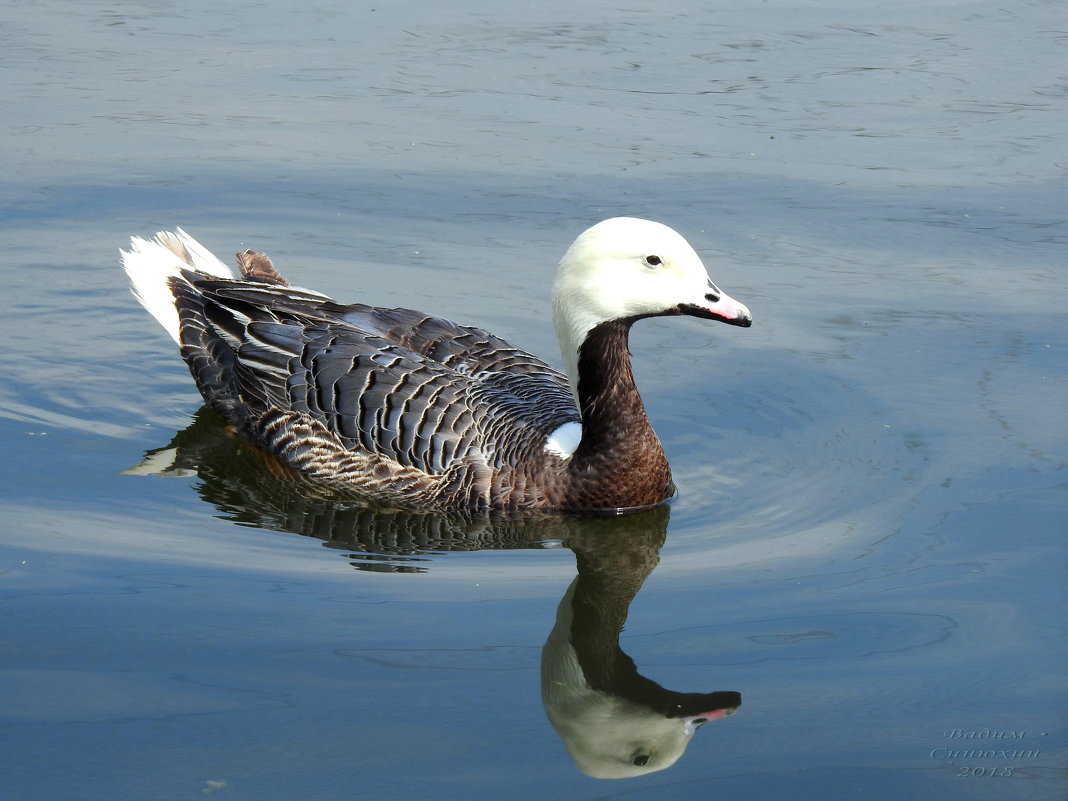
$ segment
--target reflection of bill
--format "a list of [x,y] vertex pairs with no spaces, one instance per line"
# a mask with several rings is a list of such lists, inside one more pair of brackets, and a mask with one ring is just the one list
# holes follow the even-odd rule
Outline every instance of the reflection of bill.
[[638,673],[634,661],[619,648],[619,639],[631,601],[656,563],[666,529],[667,509],[651,511],[661,513],[661,525],[644,531],[606,532],[574,538],[569,544],[576,554],[579,573],[559,604],[556,623],[542,651],[542,699],[549,719],[581,771],[595,778],[628,778],[664,769],[674,764],[685,750],[699,725],[733,714],[742,703],[738,692],[682,693],[668,690]]

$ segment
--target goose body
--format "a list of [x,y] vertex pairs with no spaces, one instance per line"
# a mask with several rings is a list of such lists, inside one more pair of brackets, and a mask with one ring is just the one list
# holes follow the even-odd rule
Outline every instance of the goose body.
[[137,298],[174,338],[207,404],[244,437],[296,473],[373,502],[406,508],[447,511],[533,510],[610,510],[658,505],[673,495],[670,470],[634,383],[627,344],[631,324],[645,317],[686,314],[748,327],[750,312],[713,285],[695,251],[676,232],[656,222],[614,217],[582,233],[561,260],[553,293],[554,321],[565,365],[564,374],[491,333],[408,309],[339,303],[319,293],[290,286],[261,252],[238,253],[239,277],[181,229],[146,239],[134,237],[120,256]]

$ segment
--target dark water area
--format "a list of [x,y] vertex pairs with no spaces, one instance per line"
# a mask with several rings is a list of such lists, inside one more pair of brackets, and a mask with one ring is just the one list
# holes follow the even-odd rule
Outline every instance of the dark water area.
[[[1057,2],[916,4],[770,2],[648,10],[606,2],[515,7],[477,1],[443,5],[51,3],[9,5],[0,34],[6,115],[1,185],[0,408],[0,797],[15,799],[569,799],[1058,799],[1068,794],[1065,457],[1068,80],[1063,9]],[[130,237],[180,225],[223,258],[250,246],[267,252],[292,280],[344,300],[409,306],[485,327],[556,363],[547,300],[556,260],[587,224],[619,213],[662,220],[691,240],[719,285],[754,311],[751,330],[680,319],[643,321],[632,334],[636,376],[680,489],[672,506],[622,518],[461,520],[385,511],[313,496],[230,436],[202,404],[172,343],[130,296],[116,254]]]

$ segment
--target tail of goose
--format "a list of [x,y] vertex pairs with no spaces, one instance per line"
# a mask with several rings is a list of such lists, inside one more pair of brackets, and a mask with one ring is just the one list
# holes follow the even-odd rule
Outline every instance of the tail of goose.
[[170,283],[172,278],[180,277],[183,270],[190,269],[220,278],[231,279],[235,276],[225,264],[180,228],[173,232],[165,231],[157,233],[151,240],[132,236],[130,250],[120,252],[123,267],[131,283],[132,291],[140,303],[162,326],[175,341],[179,343],[179,320]]

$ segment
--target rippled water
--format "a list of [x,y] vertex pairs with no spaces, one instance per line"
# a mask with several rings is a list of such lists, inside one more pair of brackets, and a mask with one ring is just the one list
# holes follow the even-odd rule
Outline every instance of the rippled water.
[[[1060,3],[745,3],[713,9],[692,1],[648,11],[611,2],[528,4],[206,4],[10,3],[0,35],[5,114],[0,209],[2,467],[0,555],[0,793],[16,799],[610,798],[1063,799],[1068,788],[1065,673],[1065,277],[1068,78],[1062,54],[1068,30]],[[754,309],[749,331],[688,320],[647,321],[634,331],[635,370],[682,493],[673,507],[633,518],[465,524],[314,501],[274,475],[204,411],[172,344],[127,294],[115,254],[129,235],[182,225],[222,256],[249,246],[267,251],[290,278],[343,299],[408,305],[487,327],[538,353],[555,357],[545,302],[555,261],[587,223],[622,212],[664,220],[693,241],[719,285]],[[682,723],[663,717],[666,703],[708,720],[673,767],[610,783],[596,750],[650,751],[649,769],[678,757]],[[140,467],[147,453],[175,458],[168,476]]]

